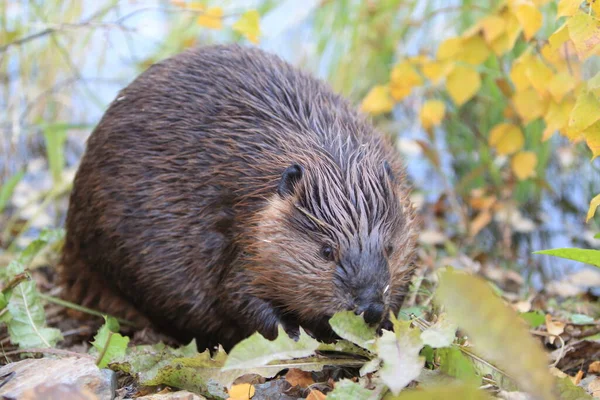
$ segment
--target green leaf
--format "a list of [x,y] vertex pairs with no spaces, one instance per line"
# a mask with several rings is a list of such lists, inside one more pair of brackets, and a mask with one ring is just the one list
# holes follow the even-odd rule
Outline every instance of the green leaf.
[[559,394],[559,400],[591,400],[594,398],[587,393],[584,389],[576,385],[572,382],[571,378],[567,376],[568,377],[560,378],[556,379],[556,387]]
[[408,390],[396,396],[385,396],[383,400],[429,400],[433,399],[456,400],[491,400],[491,397],[484,391],[468,385],[446,385],[448,386],[433,387],[422,390]]
[[423,345],[420,335],[420,331],[417,329],[410,328],[411,322],[398,321],[394,320],[394,332],[383,330],[381,337],[377,339],[376,344],[377,354],[383,360],[383,365],[379,372],[381,378],[384,382],[394,394],[398,393],[412,381],[418,377],[424,365],[425,359],[419,355]]
[[440,360],[440,370],[446,374],[461,380],[468,384],[475,385],[480,384],[481,380],[477,375],[474,367],[470,359],[462,353],[460,349],[455,346],[450,346],[452,347],[443,348],[436,350]]
[[225,390],[233,381],[242,375],[249,374],[258,374],[266,378],[272,378],[285,368],[296,368],[308,371],[319,371],[326,365],[333,365],[357,367],[356,360],[342,360],[318,358],[306,358],[247,369],[231,369],[224,371],[222,369],[227,359],[227,355],[220,347],[212,357],[208,350],[202,353],[197,353],[195,341],[186,346],[176,349],[168,348],[163,344],[140,346],[128,349],[126,355],[110,363],[111,369],[123,371],[135,377],[138,383],[143,386],[169,385],[205,395],[211,398],[225,399],[229,397]]
[[356,344],[361,347],[370,351],[374,352],[375,339],[376,335],[376,330],[374,327],[370,327],[364,320],[362,316],[357,315],[351,311],[344,311],[336,313],[329,322],[335,333],[344,339]]
[[531,328],[536,328],[544,324],[545,322],[545,314],[539,311],[528,311],[530,312],[520,313],[519,316],[523,319],[529,324]]
[[572,323],[575,324],[579,324],[583,325],[588,324],[593,324],[595,319],[591,317],[583,314],[572,314],[570,317]]
[[436,302],[445,307],[449,318],[457,323],[470,337],[477,351],[484,359],[493,363],[515,379],[516,383],[526,391],[535,395],[541,399],[548,400],[553,399],[552,388],[553,379],[547,368],[548,359],[539,342],[530,335],[524,323],[511,308],[507,307],[499,297],[493,294],[488,284],[480,278],[448,270],[440,274],[440,281],[436,294]]
[[566,259],[568,259],[580,262],[598,267],[600,267],[600,250],[594,250],[574,248],[559,248],[557,249],[553,249],[545,250],[534,252],[534,254],[538,254],[549,255]]
[[374,392],[363,387],[359,384],[351,381],[347,379],[343,379],[336,383],[334,390],[327,395],[327,400],[346,400],[350,399],[355,400],[368,400],[372,399]]
[[24,177],[24,171],[20,171],[14,175],[9,178],[0,188],[0,212],[1,214],[6,205],[12,196],[14,190],[19,181]]
[[98,357],[97,364],[99,368],[104,368],[112,361],[125,355],[128,343],[130,339],[119,334],[119,322],[113,317],[105,317],[105,323],[96,334],[92,343],[93,348],[97,350],[99,356]]
[[448,320],[445,314],[441,314],[438,318],[437,322],[430,327],[424,330],[421,334],[421,338],[424,344],[431,346],[433,348],[449,347],[454,341],[456,333],[457,327],[456,325]]
[[[60,330],[46,327],[46,320],[45,313],[35,282],[31,280],[27,280],[18,284],[15,288],[5,293],[8,303],[6,307],[9,315],[4,315],[2,321],[6,322],[11,342],[18,345],[21,349],[43,347],[53,347],[62,337]],[[46,230],[41,233],[39,237],[27,246],[16,259],[11,262],[3,272],[10,278],[25,272],[26,268],[36,255],[45,247],[62,239],[65,233],[61,230]]]
[[600,239],[600,233],[598,233],[594,235],[595,240],[596,239]]
[[282,327],[279,327],[277,339],[270,341],[257,332],[248,338],[237,344],[231,351],[223,368],[224,371],[234,369],[252,368],[266,365],[272,361],[311,356],[319,346],[319,342],[312,338],[301,328],[299,337],[297,341],[289,337]]

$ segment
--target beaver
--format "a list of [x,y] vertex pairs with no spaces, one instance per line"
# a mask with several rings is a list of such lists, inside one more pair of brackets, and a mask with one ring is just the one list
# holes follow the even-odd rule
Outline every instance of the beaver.
[[66,236],[60,265],[67,299],[148,325],[184,343],[195,338],[199,349],[221,344],[226,350],[256,331],[268,338],[276,338],[279,324],[292,336],[302,327],[318,339],[331,338],[328,320],[336,311],[353,310],[375,327],[400,307],[414,268],[416,224],[403,163],[391,140],[375,130],[368,120],[324,83],[263,50],[230,45],[193,48],[151,66],[116,96],[90,137],[75,178],[66,221]]

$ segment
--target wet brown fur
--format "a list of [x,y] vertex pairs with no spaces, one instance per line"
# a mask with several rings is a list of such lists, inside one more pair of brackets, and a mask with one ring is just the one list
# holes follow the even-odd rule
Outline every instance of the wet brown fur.
[[[273,338],[280,323],[292,333],[300,324],[321,338],[330,334],[326,320],[336,311],[355,308],[357,296],[366,295],[385,303],[386,310],[398,311],[413,269],[415,223],[402,163],[394,147],[342,98],[332,92],[325,84],[260,50],[233,46],[194,48],[151,67],[118,95],[91,136],[75,180],[67,221],[67,233],[62,262],[62,273],[68,299],[155,326],[182,341],[196,338],[200,348],[221,344],[227,348],[256,331]],[[291,182],[291,194],[277,194],[283,171],[295,163],[303,169],[301,179]],[[324,242],[334,249],[335,261],[327,261],[319,254]]]

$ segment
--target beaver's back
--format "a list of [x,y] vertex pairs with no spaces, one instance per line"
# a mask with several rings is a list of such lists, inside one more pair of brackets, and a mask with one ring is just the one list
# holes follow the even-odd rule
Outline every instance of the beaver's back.
[[[179,314],[209,314],[221,309],[220,321],[203,321],[208,332],[211,323],[237,325],[223,298],[223,280],[240,249],[234,238],[244,235],[245,220],[263,205],[286,167],[296,159],[312,157],[334,158],[336,163],[346,163],[344,148],[360,146],[363,141],[378,141],[346,102],[319,81],[299,72],[277,58],[259,50],[232,46],[216,46],[190,50],[151,67],[120,93],[90,137],[74,183],[67,220],[67,235],[63,259],[63,273],[71,299],[118,314],[130,304],[171,333],[184,331],[195,322],[165,315],[165,305]],[[387,156],[393,164],[395,155]]]

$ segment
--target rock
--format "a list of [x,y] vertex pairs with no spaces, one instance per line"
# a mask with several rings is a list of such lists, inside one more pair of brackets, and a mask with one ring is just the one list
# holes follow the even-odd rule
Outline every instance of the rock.
[[[65,399],[87,399],[90,394],[101,400],[114,398],[116,386],[116,380],[114,372],[109,370],[100,370],[96,365],[93,359],[88,357],[66,357],[62,358],[52,358],[28,359],[6,365],[0,368],[0,377],[7,376],[7,381],[0,389],[0,396],[11,398],[21,398],[26,394],[30,395],[29,399],[54,398],[49,395],[43,395],[44,391],[50,394],[59,393],[71,393],[72,397],[64,396]],[[34,397],[38,394],[43,397]],[[8,377],[12,373],[12,377]]]
[[25,390],[20,397],[20,400],[99,400],[99,398],[92,392],[84,388],[78,388],[77,386],[68,384],[56,384],[56,385],[44,383],[31,389]]

